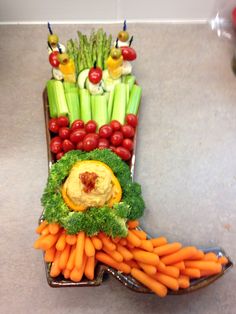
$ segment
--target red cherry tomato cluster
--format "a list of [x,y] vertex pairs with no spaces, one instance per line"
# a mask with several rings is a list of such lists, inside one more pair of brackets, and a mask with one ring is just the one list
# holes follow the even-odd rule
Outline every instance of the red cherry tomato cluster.
[[49,122],[49,129],[51,133],[55,134],[50,143],[50,150],[55,154],[57,160],[61,158],[68,151],[76,149],[83,150],[88,152],[99,147],[99,149],[109,148],[119,156],[122,160],[128,161],[131,157],[134,146],[133,142],[133,138],[135,134],[135,129],[138,123],[137,115],[129,114],[126,117],[126,122],[123,126],[117,121],[111,121],[110,124],[102,125],[96,134],[97,124],[95,121],[91,120],[84,124],[83,120],[75,120],[69,128],[69,121],[67,117],[52,118]]

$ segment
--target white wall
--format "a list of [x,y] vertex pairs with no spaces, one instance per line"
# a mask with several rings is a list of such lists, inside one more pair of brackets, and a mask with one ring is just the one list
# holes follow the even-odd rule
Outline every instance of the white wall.
[[102,21],[107,20],[121,20],[125,18],[129,20],[161,20],[165,19],[184,20],[205,20],[210,18],[214,12],[215,0],[93,0],[44,0],[0,0],[0,22],[20,22],[43,21],[83,21],[98,20]]

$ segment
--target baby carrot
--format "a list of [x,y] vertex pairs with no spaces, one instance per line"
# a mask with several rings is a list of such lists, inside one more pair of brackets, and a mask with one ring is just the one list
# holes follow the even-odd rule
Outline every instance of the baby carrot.
[[70,252],[71,246],[68,244],[67,243],[65,248],[62,252],[60,256],[59,263],[59,267],[62,271],[63,270],[65,269],[70,255]]
[[167,292],[167,287],[162,284],[158,282],[154,279],[150,277],[142,271],[138,269],[134,268],[131,271],[131,275],[138,281],[142,283],[143,285],[148,287],[148,288],[154,292],[159,296],[162,297],[166,296]]
[[57,251],[55,257],[55,258],[51,266],[50,272],[50,276],[53,277],[57,277],[60,273],[61,271],[59,267],[59,261],[61,253],[61,251]]
[[34,248],[37,249],[42,249],[41,245],[43,238],[47,237],[46,236],[42,236],[42,235],[37,239],[36,239],[33,245]]
[[218,263],[209,261],[185,261],[185,264],[186,268],[196,268],[200,270],[207,270],[220,273],[222,269],[222,265]]
[[68,269],[64,269],[63,274],[63,275],[65,279],[69,279],[70,277],[70,272],[72,272]]
[[134,249],[131,251],[133,255],[135,260],[139,262],[145,263],[149,265],[157,266],[159,262],[159,259],[157,255],[153,253],[144,251],[139,249]]
[[53,235],[49,234],[45,236],[41,236],[38,240],[37,239],[34,245],[35,248],[39,248],[45,250],[45,251],[49,249],[56,243],[58,239],[58,235]]
[[113,258],[115,261],[119,263],[123,261],[123,256],[117,251],[116,250],[112,251],[108,250],[105,246],[103,249],[103,251]]
[[177,279],[174,278],[165,274],[157,272],[153,277],[155,279],[159,282],[166,286],[168,288],[172,290],[177,291],[179,289],[179,285]]
[[112,238],[112,240],[115,244],[119,243],[120,239],[119,237],[114,237],[116,238]]
[[99,238],[102,242],[104,246],[105,247],[109,250],[112,251],[116,249],[116,245],[112,242],[110,238],[107,237],[104,233],[100,232],[98,235]]
[[222,265],[224,265],[228,264],[229,261],[228,261],[227,257],[223,256],[222,256],[218,258],[218,262]]
[[127,264],[132,268],[138,268],[139,270],[140,267],[136,261],[134,260],[128,260],[130,261],[126,261],[126,265]]
[[131,269],[129,265],[125,263],[119,263],[117,262],[111,257],[107,254],[100,251],[96,253],[96,259],[101,262],[120,271],[125,273],[128,274],[130,273]]
[[118,243],[117,246],[117,250],[123,257],[125,261],[127,261],[133,259],[133,254],[126,248]]
[[129,243],[135,247],[139,247],[141,244],[142,243],[140,239],[130,230],[128,230],[128,234],[126,238]]
[[215,253],[211,252],[207,253],[206,253],[203,258],[203,260],[207,261],[211,261],[216,262],[218,261],[218,257]]
[[56,251],[56,249],[54,245],[53,247],[52,247],[49,249],[45,251],[44,260],[49,263],[49,262],[53,262],[54,260],[55,255]]
[[129,222],[128,220],[128,224],[127,222],[129,229],[134,229],[139,226],[139,221],[137,220],[130,220]]
[[76,244],[77,239],[76,235],[71,235],[67,234],[66,237],[66,243],[72,245]]
[[175,242],[176,243],[167,244],[154,248],[154,253],[158,254],[158,256],[162,256],[167,255],[174,253],[179,250],[180,250],[181,246],[182,247],[181,243]]
[[172,277],[174,278],[178,278],[180,273],[180,270],[177,268],[173,266],[167,266],[163,269],[164,268],[160,268],[162,269],[158,268],[158,271],[162,273]]
[[42,223],[37,227],[35,231],[37,232],[35,233],[41,234],[42,231],[48,224],[46,220],[42,221],[44,222],[40,222]]
[[80,282],[83,276],[84,272],[87,259],[87,257],[84,253],[82,259],[82,264],[80,268],[77,268],[76,265],[72,271],[71,271],[70,275],[70,279],[75,282]]
[[67,269],[71,271],[74,268],[75,262],[76,246],[77,245],[73,245],[71,249],[69,258],[67,263],[66,268]]
[[132,230],[133,233],[142,240],[146,240],[147,238],[147,236],[146,232],[145,232],[142,230],[134,230],[136,229]]
[[98,237],[94,236],[90,238],[92,239],[91,240],[96,250],[101,250],[103,245],[102,242]]
[[85,233],[82,231],[80,231],[77,236],[76,250],[75,257],[75,267],[79,270],[81,267],[82,269],[83,261],[84,252],[85,240]]
[[162,271],[166,269],[166,265],[160,260],[157,266],[157,270],[160,271]]
[[128,242],[126,245],[126,247],[130,249],[134,249],[136,247]]
[[185,265],[183,261],[179,262],[171,265],[175,267],[176,267],[181,270],[184,270],[185,269]]
[[151,252],[153,252],[153,245],[151,241],[152,240],[141,240],[141,243],[140,248],[141,248],[146,251]]
[[156,274],[157,269],[156,268],[155,266],[146,264],[144,263],[138,262],[138,264],[143,270],[146,274],[151,276],[155,274]]
[[168,243],[167,239],[164,237],[157,237],[159,238],[155,238],[151,239],[151,241],[154,247],[162,246]]
[[183,288],[184,289],[189,287],[190,286],[189,277],[184,275],[180,275],[178,279],[177,279],[179,286],[179,288]]
[[60,228],[59,224],[55,223],[52,223],[48,225],[49,231],[51,234],[57,234],[59,232]]
[[123,245],[124,246],[128,245],[127,244],[127,240],[125,238],[121,238],[119,244]]
[[90,280],[93,280],[94,278],[95,261],[95,256],[90,256],[92,257],[88,257],[87,260],[85,267],[84,273],[86,277]]
[[66,245],[66,237],[65,232],[62,232],[61,235],[60,235],[58,240],[56,244],[56,249],[59,251],[63,251]]
[[189,257],[188,256],[188,260],[202,260],[204,257],[204,252],[201,250],[197,250],[195,254],[193,256]]
[[42,230],[41,235],[44,235],[42,236],[47,235],[50,233],[49,230],[49,225],[47,226]]
[[[181,261],[185,260],[197,253],[197,249],[194,247],[186,247],[179,250],[179,251],[169,255],[163,257],[161,260],[165,265],[169,265],[174,264]],[[160,248],[156,248],[155,250],[160,249],[162,248],[160,246]]]
[[95,254],[95,249],[90,237],[87,237],[86,235],[85,242],[85,253],[87,256],[88,257],[94,256]]
[[201,276],[200,270],[196,268],[192,268],[188,267],[187,269],[187,267],[183,270],[181,270],[181,274],[187,276],[191,278],[200,278]]
[[218,274],[219,272],[207,270],[201,270],[200,273],[201,277],[208,276],[210,276]]

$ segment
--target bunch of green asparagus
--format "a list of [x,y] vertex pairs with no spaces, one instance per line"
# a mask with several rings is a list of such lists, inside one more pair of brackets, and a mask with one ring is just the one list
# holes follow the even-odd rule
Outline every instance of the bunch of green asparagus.
[[111,46],[112,42],[112,37],[110,34],[108,37],[101,27],[95,33],[94,29],[89,36],[83,34],[79,31],[77,32],[79,40],[75,39],[75,40],[70,39],[67,43],[67,52],[70,58],[74,60],[77,75],[84,69],[93,67],[96,60],[96,65],[102,69],[106,69],[106,61],[110,53]]

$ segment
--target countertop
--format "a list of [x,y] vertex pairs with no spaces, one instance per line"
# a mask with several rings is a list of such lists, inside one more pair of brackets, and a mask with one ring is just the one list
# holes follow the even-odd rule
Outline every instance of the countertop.
[[[134,66],[134,71],[143,90],[143,96],[140,115],[135,173],[135,179],[142,184],[144,198],[146,202],[146,211],[141,221],[143,228],[153,235],[166,235],[170,241],[181,241],[186,245],[191,244],[204,247],[217,246],[223,247],[235,262],[236,258],[236,79],[231,70],[230,64],[233,52],[233,43],[218,38],[207,25],[191,25],[131,24],[128,31],[134,35],[134,46],[139,54]],[[34,231],[41,211],[40,198],[47,179],[47,158],[42,95],[46,80],[50,78],[50,70],[46,52],[47,26],[0,26],[0,93],[1,97],[0,116],[1,125],[0,144],[1,185],[0,248],[1,263],[0,272],[0,312],[4,314],[17,313],[51,314],[70,313],[97,314],[109,313],[210,313],[236,313],[235,299],[236,273],[234,268],[212,285],[189,295],[179,296],[170,296],[162,300],[154,295],[143,295],[132,292],[110,277],[98,288],[79,288],[51,289],[46,282],[42,253],[31,248],[36,237]],[[52,27],[59,36],[62,42],[71,37],[75,38],[77,29],[88,32],[93,28],[88,25],[56,25]],[[116,25],[104,25],[105,30],[115,35],[120,27]]]

